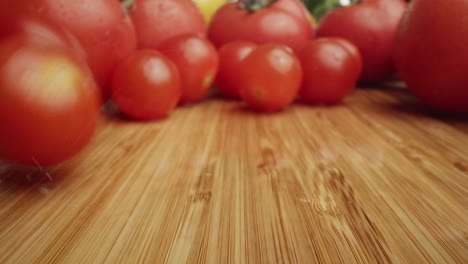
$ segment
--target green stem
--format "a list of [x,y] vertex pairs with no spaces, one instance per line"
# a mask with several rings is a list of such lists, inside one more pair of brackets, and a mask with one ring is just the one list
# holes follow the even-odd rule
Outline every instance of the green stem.
[[134,9],[135,4],[134,0],[121,0],[122,5],[126,11],[127,14],[131,12],[130,11],[133,7]]

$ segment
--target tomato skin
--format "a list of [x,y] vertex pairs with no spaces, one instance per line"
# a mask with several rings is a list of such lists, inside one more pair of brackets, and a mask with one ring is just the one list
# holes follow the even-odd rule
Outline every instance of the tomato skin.
[[362,61],[356,47],[345,40],[336,38],[321,38],[316,40],[309,42],[299,55],[299,57],[304,74],[302,83],[299,95],[304,102],[312,104],[335,104],[339,102],[354,89],[362,71]]
[[350,53],[353,58],[354,59],[356,64],[356,68],[360,68],[362,73],[363,62],[361,54],[356,46],[352,43],[345,39],[337,37],[328,37],[324,38],[320,38],[323,39],[328,40],[337,44],[341,46],[345,49],[346,49],[348,53]]
[[14,15],[23,13],[39,16],[59,25],[71,32],[79,41],[84,50],[86,51],[88,63],[100,88],[105,99],[110,95],[109,86],[108,86],[112,72],[116,64],[133,52],[136,48],[136,37],[134,28],[131,21],[118,1],[112,0],[82,0],[78,1],[62,0],[4,0],[0,8],[4,8]]
[[369,83],[382,81],[391,77],[396,71],[392,57],[393,51],[393,44],[396,31],[401,18],[408,5],[402,0],[366,0],[361,3],[355,4],[348,7],[342,7],[330,12],[322,18],[317,31],[317,37],[338,37],[346,39],[358,47],[363,59],[363,71],[360,80]]
[[24,38],[24,43],[36,45],[59,46],[65,48],[69,48],[81,59],[86,63],[86,53],[79,42],[74,35],[73,35],[68,31],[57,25],[49,21],[36,16],[18,14],[14,17],[10,16],[0,16],[0,41],[5,38],[8,38],[21,31],[21,37]]
[[191,0],[135,0],[135,5],[130,14],[136,30],[139,49],[157,49],[160,44],[167,40],[177,36],[190,33],[197,34],[204,37],[206,33],[206,27],[203,16],[195,3]]
[[218,54],[215,48],[206,38],[190,33],[177,36],[166,41],[160,45],[158,50],[171,59],[176,64],[180,74],[182,85],[182,90],[181,103],[194,103],[199,102],[205,98],[209,93],[217,73],[219,62]]
[[400,77],[407,85],[410,91],[430,108],[436,111],[449,113],[468,114],[468,77],[467,73],[468,65],[468,25],[465,20],[468,15],[468,2],[463,0],[441,1],[413,0],[403,18],[396,37],[394,57]]
[[181,95],[181,83],[179,73],[175,64],[165,56],[159,52],[152,50],[139,50],[127,58],[119,64],[114,72],[112,80],[112,97],[122,112],[136,120],[148,120],[161,119],[169,115],[179,102]]
[[239,77],[242,84],[240,92],[241,97],[251,109],[258,111],[269,112],[273,112],[282,110],[291,104],[297,96],[298,91],[300,87],[302,76],[302,69],[299,60],[291,49],[287,46],[275,44],[266,44],[258,47],[250,53],[246,59],[241,63],[242,69]]
[[66,41],[60,42],[60,37],[54,37],[43,33],[39,36],[33,36],[33,31],[20,31],[3,35],[0,44],[0,159],[33,166],[50,166],[55,165],[72,157],[85,147],[94,133],[99,112],[99,97],[97,88],[90,71],[82,60],[73,49],[67,46]]
[[315,20],[310,13],[307,8],[301,0],[282,0],[276,2],[276,7],[277,7],[292,14],[298,18],[305,26],[311,30],[312,37],[315,33],[315,29],[316,27],[314,26]]
[[239,74],[241,70],[241,63],[257,46],[255,43],[243,41],[234,41],[236,42],[231,42],[224,45],[218,50],[219,62],[219,67],[217,75],[215,80],[215,84],[217,88],[225,97],[235,99],[240,99],[240,89],[241,85],[239,77]]
[[237,3],[227,3],[216,12],[208,29],[208,37],[214,44],[218,48],[227,43],[234,41],[247,41],[262,44],[273,43],[286,45],[290,47],[295,51],[299,51],[305,44],[309,40],[313,37],[314,30],[304,12],[305,7],[297,8],[301,4],[294,0],[279,0],[270,6],[251,13],[243,9],[238,7]]

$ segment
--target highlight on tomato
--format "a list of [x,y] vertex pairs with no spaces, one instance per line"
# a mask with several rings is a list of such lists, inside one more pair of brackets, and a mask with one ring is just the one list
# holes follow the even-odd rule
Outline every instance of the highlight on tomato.
[[112,96],[120,111],[135,120],[150,120],[161,119],[169,115],[179,102],[181,95],[181,82],[179,73],[175,64],[165,56],[159,52],[152,50],[139,50],[128,57],[118,65],[113,75],[111,84]]
[[357,47],[345,39],[337,38],[319,38],[308,43],[303,50],[298,54],[304,74],[299,95],[302,101],[311,104],[333,104],[338,103],[355,88],[362,70],[362,59]]
[[254,43],[245,41],[234,41],[228,43],[224,45],[218,50],[219,62],[219,66],[217,75],[215,81],[215,86],[217,90],[221,92],[223,96],[233,99],[240,99],[240,95],[241,81],[239,77],[241,69],[241,62],[258,46]]
[[241,64],[241,70],[239,76],[241,84],[240,96],[247,104],[252,109],[256,111],[269,112],[281,111],[291,104],[297,96],[301,83],[303,72],[299,61],[292,49],[286,46],[277,44],[266,44],[260,46],[253,50]]
[[0,3],[0,16],[8,15],[17,16],[21,14],[40,17],[58,25],[71,33],[77,38],[87,55],[87,62],[100,89],[104,99],[109,96],[109,83],[112,72],[116,64],[130,54],[136,49],[136,40],[135,31],[132,23],[119,1],[115,0],[81,0],[77,1],[63,0],[2,0]]
[[433,111],[456,114],[468,115],[468,76],[467,72],[468,66],[468,24],[466,20],[468,16],[468,1],[461,0],[441,1],[413,0],[403,18],[400,25],[396,36],[394,56],[399,75],[406,84],[409,90],[423,103]]
[[219,60],[217,51],[213,45],[205,38],[193,33],[188,33],[177,36],[164,42],[159,46],[158,50],[165,55],[175,63],[179,71],[182,84],[182,90],[181,103],[194,103],[199,102],[206,98],[210,92],[218,70]]
[[317,37],[337,37],[346,39],[355,45],[359,50],[362,56],[363,62],[363,70],[361,74],[360,81],[366,83],[374,83],[384,81],[390,79],[396,74],[396,70],[393,59],[393,51],[395,35],[402,16],[406,9],[407,3],[402,0],[362,0],[348,6],[334,9],[326,14],[320,21],[317,31]]
[[17,17],[15,21],[8,23],[10,30],[0,30],[0,159],[31,166],[52,166],[71,158],[83,149],[91,139],[94,133],[99,113],[99,93],[91,72],[84,59],[73,47],[68,34],[58,28],[41,21],[30,18]]

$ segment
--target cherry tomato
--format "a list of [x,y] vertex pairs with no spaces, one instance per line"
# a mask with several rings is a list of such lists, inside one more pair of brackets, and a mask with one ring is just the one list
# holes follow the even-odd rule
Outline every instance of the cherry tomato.
[[293,50],[298,51],[304,46],[306,42],[312,38],[314,34],[314,29],[311,24],[306,9],[299,0],[279,0],[272,2],[258,0],[256,1],[238,1],[226,4],[219,9],[213,17],[208,29],[208,37],[214,44],[218,48],[229,42],[236,41],[247,41],[259,44],[275,43],[290,46]]
[[82,0],[78,1],[62,0],[3,0],[0,4],[0,9],[15,16],[22,13],[39,16],[57,24],[71,32],[79,41],[86,52],[88,63],[101,90],[104,98],[110,95],[109,90],[108,83],[115,66],[118,62],[126,57],[136,49],[136,40],[135,31],[132,23],[119,2],[115,0]]
[[218,52],[219,58],[219,67],[215,82],[217,88],[225,97],[236,99],[240,99],[240,82],[239,75],[241,62],[254,50],[257,45],[251,42],[239,41],[231,42],[224,45],[220,48]]
[[121,111],[130,117],[137,120],[147,120],[160,119],[166,117],[176,106],[181,96],[181,83],[179,74],[176,65],[169,59],[159,52],[152,50],[140,50],[131,55],[118,65],[113,75],[112,82],[112,97]]
[[146,48],[155,49],[163,42],[167,40],[182,34],[192,33],[204,36],[206,29],[204,18],[197,6],[192,0],[135,0],[135,6],[131,10],[130,14],[136,30],[138,39],[138,47],[142,49]]
[[322,39],[327,39],[335,43],[340,45],[348,51],[356,61],[358,69],[363,67],[363,62],[361,52],[360,54],[359,50],[354,44],[347,40],[342,38],[336,37],[328,37]]
[[337,38],[322,38],[309,42],[299,55],[304,75],[299,95],[304,102],[315,104],[334,104],[339,102],[352,91],[356,84],[362,71],[362,61],[356,47],[345,40]]
[[15,27],[16,32],[2,33],[0,42],[0,158],[27,165],[51,166],[70,158],[79,152],[89,141],[94,133],[99,112],[99,100],[98,91],[90,70],[79,55],[70,47],[65,35],[62,35],[30,20],[19,22],[29,26],[23,27],[19,26]]
[[321,20],[317,32],[317,37],[340,37],[348,40],[358,48],[362,56],[363,62],[363,71],[360,78],[361,82],[377,82],[385,80],[393,76],[396,71],[392,57],[394,38],[398,25],[407,5],[403,0],[364,0],[347,7],[343,7],[335,9],[326,14]]
[[467,21],[468,15],[468,1],[461,0],[441,1],[413,0],[403,18],[396,37],[394,58],[401,78],[416,97],[428,106],[434,110],[442,112],[468,114],[468,25]]
[[241,97],[253,110],[262,111],[279,111],[285,108],[293,102],[297,95],[300,87],[302,76],[302,71],[300,63],[292,50],[287,46],[275,44],[265,44],[254,49],[241,64],[241,72],[239,77],[241,82],[241,88],[240,93]]
[[191,103],[198,102],[205,98],[209,93],[217,73],[219,61],[217,52],[213,45],[206,39],[197,35],[189,33],[172,38],[166,41],[159,46],[159,51],[166,55],[176,64],[180,74],[182,83],[182,92],[181,103]]

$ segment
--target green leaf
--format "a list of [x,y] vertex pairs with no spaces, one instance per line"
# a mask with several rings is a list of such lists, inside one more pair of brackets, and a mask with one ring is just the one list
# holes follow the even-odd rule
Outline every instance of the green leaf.
[[[334,9],[341,6],[341,1],[339,0],[302,0],[302,1],[309,11],[314,17],[318,22],[325,14]],[[358,1],[359,0],[350,0],[349,3],[354,3]]]

